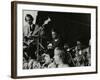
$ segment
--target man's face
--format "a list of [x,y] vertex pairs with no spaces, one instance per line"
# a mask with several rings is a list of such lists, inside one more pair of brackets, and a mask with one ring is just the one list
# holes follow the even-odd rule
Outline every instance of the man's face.
[[52,37],[53,39],[57,37],[56,32],[52,32]]
[[50,63],[51,61],[51,59],[49,55],[47,54],[46,53],[44,59],[46,64]]
[[31,25],[32,23],[32,19],[28,17],[26,17],[26,22]]

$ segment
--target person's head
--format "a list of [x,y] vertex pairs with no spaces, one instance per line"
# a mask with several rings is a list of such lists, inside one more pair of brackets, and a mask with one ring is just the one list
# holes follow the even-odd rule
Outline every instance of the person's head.
[[54,53],[53,55],[53,50],[47,50],[47,51],[44,55],[44,59],[46,64],[50,63],[53,59]]
[[53,44],[51,43],[49,43],[47,47],[47,49],[52,49],[53,48]]
[[57,33],[53,30],[51,32],[53,40],[54,39],[57,37]]
[[25,19],[26,22],[31,25],[33,23],[34,17],[33,19],[32,15],[28,14],[26,14]]
[[69,47],[69,46],[66,42],[64,45],[64,49],[68,49]]
[[79,41],[75,42],[77,43],[77,48],[80,49],[81,49],[81,42]]
[[78,44],[76,45],[81,45],[81,42],[79,41],[75,42]]
[[62,49],[58,47],[56,49],[55,47],[54,54],[54,59],[56,63],[56,64],[60,65],[59,64],[63,63],[64,64],[68,64],[68,58],[69,60],[67,53],[64,53],[66,52]]
[[49,64],[51,61],[50,55],[49,54],[45,54],[44,56],[44,60],[46,64]]

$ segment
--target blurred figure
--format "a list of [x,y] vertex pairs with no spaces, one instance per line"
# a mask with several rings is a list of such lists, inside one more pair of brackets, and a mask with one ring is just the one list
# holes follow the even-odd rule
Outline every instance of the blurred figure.
[[60,36],[58,34],[53,28],[51,31],[51,40],[48,45],[47,48],[48,49],[55,49],[55,47],[59,47],[63,46],[63,43]]
[[69,53],[70,49],[69,46],[66,42],[64,45],[65,52],[66,51],[68,51]]
[[89,66],[90,65],[89,60],[91,59],[90,54],[90,45],[88,44],[84,44],[79,41],[77,41],[77,46],[75,47],[75,51],[76,51],[74,60],[76,64],[76,66]]
[[33,35],[33,34],[37,27],[35,24],[33,24],[34,19],[31,14],[26,14],[25,19],[25,20],[27,24],[24,26],[23,31],[23,57],[26,57],[28,61],[29,58],[33,59],[36,55],[35,56],[36,46],[35,36],[37,35]]
[[53,51],[54,50],[48,50],[44,55],[43,53],[44,59],[44,63],[42,67],[43,68],[56,68],[56,65],[53,59],[54,54]]
[[25,22],[28,23],[24,26],[23,31],[23,33],[24,41],[28,42],[29,40],[34,39],[32,38],[36,35],[34,34],[33,36],[33,33],[36,29],[37,31],[38,26],[34,24],[33,23],[34,19],[32,15],[30,14],[26,14],[25,18]]
[[80,41],[77,41],[76,44],[75,51],[76,51],[75,55],[74,60],[76,66],[80,66],[82,63],[80,63],[80,60],[82,62],[81,59],[82,52],[81,47],[82,46]]
[[24,57],[23,60],[23,69],[28,69],[28,62]]
[[60,46],[60,42],[61,44],[60,39],[57,33],[53,30],[51,31],[52,37],[52,42],[53,48]]
[[40,69],[41,67],[40,63],[38,61],[34,59],[30,59],[28,64],[28,68],[31,69]]
[[64,50],[57,47],[56,49],[55,47],[54,54],[54,58],[55,62],[58,66],[58,68],[69,67],[69,57],[64,51]]
[[53,44],[51,43],[49,43],[47,47],[47,49],[53,49]]

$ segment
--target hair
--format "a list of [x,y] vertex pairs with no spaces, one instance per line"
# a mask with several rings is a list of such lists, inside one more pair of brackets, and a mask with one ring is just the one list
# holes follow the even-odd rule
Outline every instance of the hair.
[[57,47],[54,49],[59,51],[59,57],[63,60],[61,61],[65,64],[69,64],[69,62],[70,56],[65,52],[63,48]]
[[50,57],[51,58],[55,57],[54,56],[54,50],[52,49],[50,49],[46,51],[46,55],[47,53]]
[[26,17],[29,17],[33,22],[34,19],[31,14],[26,14],[25,19],[25,21],[27,21]]

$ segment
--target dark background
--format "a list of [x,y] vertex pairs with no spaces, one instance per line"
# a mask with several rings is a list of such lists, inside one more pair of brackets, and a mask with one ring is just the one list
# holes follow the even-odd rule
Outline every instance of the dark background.
[[82,44],[87,45],[89,44],[90,36],[91,35],[90,32],[91,29],[89,28],[91,27],[90,24],[91,19],[91,15],[86,13],[87,14],[83,13],[75,13],[59,12],[53,12],[39,11],[38,14],[36,24],[40,25],[41,26],[45,20],[49,17],[51,18],[51,22],[46,25],[45,26],[45,30],[47,39],[49,40],[51,37],[51,29],[54,28],[58,34],[60,34],[64,42],[64,43],[68,43],[70,46],[74,46],[76,43],[76,41],[80,41]]

